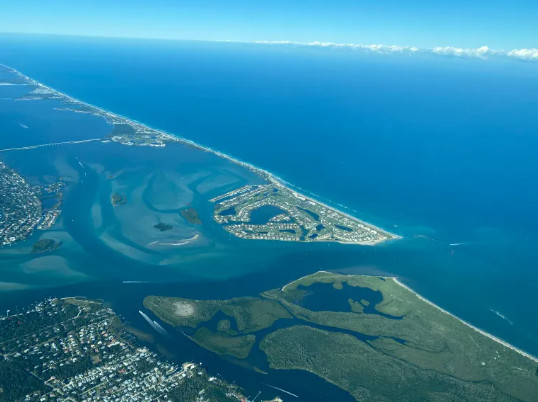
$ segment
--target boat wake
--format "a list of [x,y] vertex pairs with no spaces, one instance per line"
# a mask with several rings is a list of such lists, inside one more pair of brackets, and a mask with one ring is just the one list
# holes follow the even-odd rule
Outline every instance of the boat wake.
[[148,244],[148,246],[182,246],[190,243],[195,240],[199,237],[199,234],[197,234],[192,237],[187,239],[181,240],[164,242],[159,240],[154,241]]
[[141,315],[155,331],[162,335],[169,336],[168,332],[157,322],[153,320],[152,321],[148,315],[143,312],[139,310],[139,312]]
[[296,398],[299,398],[299,396],[283,389],[278,387],[263,383],[263,385],[285,393]]
[[514,323],[505,316],[499,312],[490,308],[489,310],[496,315],[506,321],[511,325]]

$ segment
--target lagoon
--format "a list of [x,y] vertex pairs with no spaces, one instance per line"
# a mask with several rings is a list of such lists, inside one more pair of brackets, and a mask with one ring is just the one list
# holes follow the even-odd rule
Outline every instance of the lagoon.
[[[232,238],[212,220],[212,207],[203,201],[216,187],[252,183],[256,177],[214,156],[174,144],[158,150],[97,142],[0,154],[0,158],[35,184],[45,176],[64,176],[68,182],[61,227],[52,230],[62,246],[49,255],[27,256],[36,237],[18,247],[0,250],[1,289],[0,309],[36,300],[41,295],[84,295],[104,298],[140,326],[148,325],[137,314],[144,296],[149,293],[196,298],[223,298],[256,294],[265,289],[278,287],[298,277],[323,269],[347,273],[394,275],[443,308],[533,354],[538,354],[538,325],[528,314],[538,309],[537,236],[537,189],[530,185],[538,172],[536,157],[538,124],[534,115],[538,101],[538,71],[533,63],[361,54],[313,49],[266,47],[259,45],[28,37],[0,36],[3,53],[0,61],[70,95],[231,154],[273,172],[314,197],[405,237],[394,243],[369,247],[335,244],[285,244]],[[31,145],[50,137],[58,141],[105,136],[109,126],[95,116],[47,112],[52,100],[26,105],[1,99],[2,148]],[[195,206],[203,223],[200,228],[181,225],[170,213],[177,202],[160,196],[154,184],[164,177],[173,178],[181,194],[180,204]],[[124,186],[129,202],[114,209],[109,203],[110,192]],[[201,351],[217,371],[228,364]],[[166,245],[199,235],[197,241],[177,248]],[[162,233],[152,227],[159,221],[175,227]],[[22,88],[0,88],[12,96]],[[136,217],[130,225],[122,226],[126,215]],[[182,339],[185,354],[192,344]],[[70,130],[75,120],[80,130]]]

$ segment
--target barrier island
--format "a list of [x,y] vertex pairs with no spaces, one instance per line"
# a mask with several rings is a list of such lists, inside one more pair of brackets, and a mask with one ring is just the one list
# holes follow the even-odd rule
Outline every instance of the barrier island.
[[263,185],[248,185],[211,199],[215,203],[214,212],[214,220],[224,225],[224,229],[239,238],[287,241],[320,242],[318,241],[349,243],[368,245],[376,244],[386,240],[398,238],[399,237],[296,192],[274,180],[271,184]]
[[[32,90],[18,99],[23,100],[43,100],[56,99],[64,105],[54,110],[76,113],[84,113],[103,118],[111,127],[109,134],[102,142],[113,142],[129,146],[164,147],[170,143],[179,143],[217,156],[253,172],[262,180],[263,184],[249,184],[220,195],[210,200],[215,203],[213,217],[228,232],[236,237],[248,239],[308,242],[337,242],[351,244],[372,245],[400,237],[298,192],[294,190],[283,181],[269,172],[213,149],[198,144],[190,140],[155,129],[133,120],[81,101],[30,78],[12,68],[0,65],[5,70],[13,74],[14,81],[28,86]],[[181,216],[190,224],[202,224],[197,212],[194,208],[185,208],[180,211]],[[113,193],[110,200],[113,206],[119,206],[128,202],[124,194]],[[90,139],[81,142],[97,141],[100,139]],[[47,146],[52,144],[42,144],[38,146]]]

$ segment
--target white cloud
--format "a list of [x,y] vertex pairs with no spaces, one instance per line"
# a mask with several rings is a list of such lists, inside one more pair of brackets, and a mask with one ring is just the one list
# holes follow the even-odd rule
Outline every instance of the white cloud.
[[435,54],[448,56],[469,57],[478,57],[483,58],[492,53],[498,53],[491,50],[486,46],[484,46],[477,48],[460,48],[447,46],[445,47],[434,47],[431,51]]
[[500,56],[516,58],[525,60],[538,61],[538,49],[534,48],[528,49],[514,49],[510,51],[498,50],[491,49],[487,46],[483,46],[476,48],[461,48],[449,46],[429,48],[419,48],[412,46],[406,46],[379,44],[363,44],[324,42],[319,41],[307,42],[281,41],[255,41],[250,43],[266,44],[271,45],[289,45],[334,48],[345,48],[369,51],[377,53],[401,53],[414,54],[418,53],[444,56],[467,57],[473,57],[485,59],[489,56]]
[[413,53],[419,51],[419,49],[415,47],[411,47],[394,45],[373,44],[371,45],[355,45],[358,47],[376,52],[383,53],[403,53],[408,52]]
[[523,48],[525,49],[514,49],[508,52],[507,54],[508,56],[526,60],[533,60],[538,61],[538,49],[534,48],[528,49]]
[[398,53],[411,52],[411,53],[419,51],[419,49],[415,47],[400,46],[396,45],[373,44],[367,45],[363,44],[324,42],[317,41],[309,42],[278,41],[256,41],[253,43],[279,45],[284,44],[301,46],[324,47],[346,48],[367,50],[379,53]]

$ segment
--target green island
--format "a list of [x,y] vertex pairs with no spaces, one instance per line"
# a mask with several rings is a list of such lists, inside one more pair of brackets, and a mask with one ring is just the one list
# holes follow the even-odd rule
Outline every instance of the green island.
[[188,337],[201,346],[218,354],[226,354],[240,358],[246,358],[250,352],[256,339],[255,335],[234,336],[228,335],[223,331],[214,332],[205,327],[200,327],[193,335]]
[[42,253],[54,250],[58,248],[62,245],[62,241],[57,241],[53,239],[41,239],[35,243],[34,244],[32,248],[32,254],[35,254]]
[[195,300],[172,297],[147,296],[143,305],[164,321],[175,327],[201,346],[216,353],[247,360],[257,354],[266,357],[268,367],[260,367],[266,371],[270,369],[285,370],[292,369],[308,371],[347,391],[357,400],[514,400],[533,401],[538,394],[538,359],[523,352],[466,323],[423,298],[393,277],[343,275],[321,271],[294,281],[279,289],[268,290],[257,297],[246,297],[223,300]]
[[111,204],[115,207],[121,205],[123,205],[127,203],[127,197],[123,194],[117,193],[113,193],[110,198]]
[[160,222],[156,224],[155,223],[154,228],[159,230],[160,231],[167,231],[172,229],[174,227],[171,225],[167,224]]
[[183,218],[189,222],[189,223],[198,225],[202,224],[202,222],[200,218],[196,209],[192,207],[187,207],[189,208],[184,208],[180,210],[180,213]]
[[[144,306],[156,314],[164,321],[177,328],[182,328],[184,333],[201,346],[220,354],[226,354],[242,358],[247,357],[256,340],[254,333],[271,327],[280,318],[292,318],[291,314],[277,301],[260,298],[238,298],[227,300],[196,300],[153,296],[149,296],[144,299]],[[215,330],[200,324],[210,324],[214,324]]]

